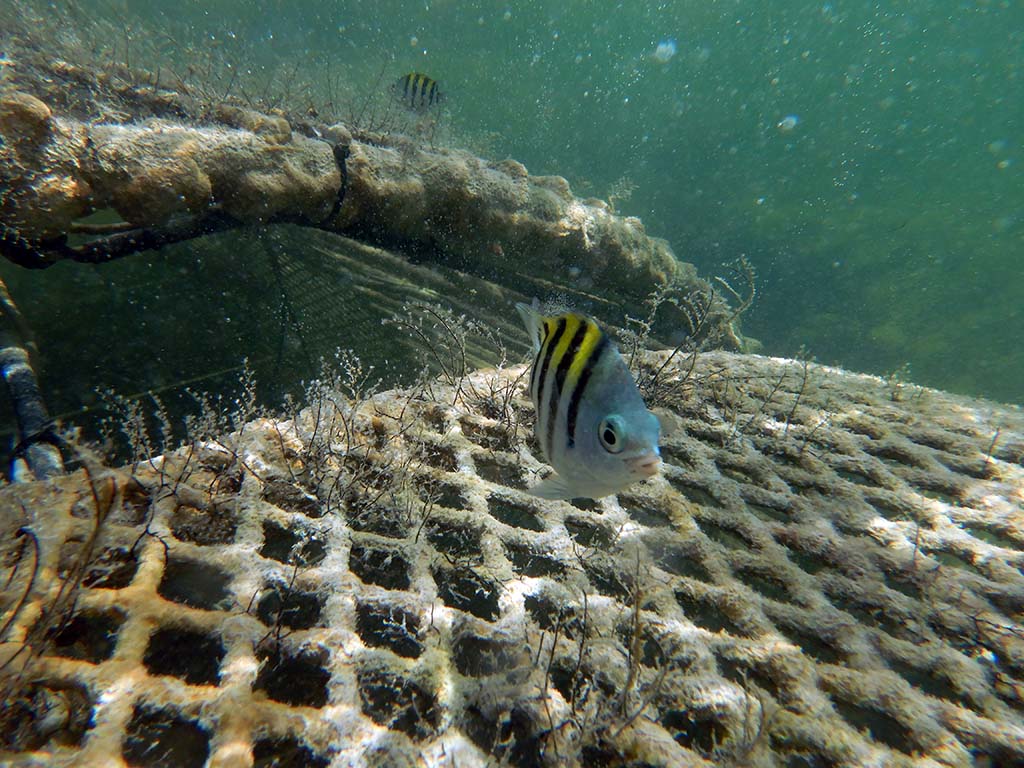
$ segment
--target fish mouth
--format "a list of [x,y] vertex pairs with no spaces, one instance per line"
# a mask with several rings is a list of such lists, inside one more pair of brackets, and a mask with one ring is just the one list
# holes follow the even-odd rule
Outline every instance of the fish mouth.
[[639,475],[643,477],[651,477],[657,474],[659,470],[661,461],[660,456],[655,453],[650,453],[626,460],[626,463],[631,473]]

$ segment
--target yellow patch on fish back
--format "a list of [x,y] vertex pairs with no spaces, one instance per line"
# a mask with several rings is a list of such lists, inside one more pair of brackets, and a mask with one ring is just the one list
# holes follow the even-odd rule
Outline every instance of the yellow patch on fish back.
[[[556,370],[569,347],[574,336],[582,321],[581,316],[570,314],[565,316],[566,322],[566,328],[559,341],[551,357],[548,370],[552,372]],[[556,392],[553,396],[557,396]]]
[[592,354],[597,347],[601,337],[601,331],[595,323],[587,319],[581,319],[586,325],[586,330],[584,338],[569,369],[566,377],[565,388],[569,391],[575,388],[582,372]]

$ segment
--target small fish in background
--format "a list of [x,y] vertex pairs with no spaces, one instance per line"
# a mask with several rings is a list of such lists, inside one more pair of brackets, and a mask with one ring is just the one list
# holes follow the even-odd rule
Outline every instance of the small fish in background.
[[557,471],[529,491],[546,499],[598,498],[618,492],[634,482],[656,475],[660,464],[659,447],[660,428],[658,418],[647,409],[629,369],[608,335],[591,319],[572,312],[553,317],[540,314],[536,299],[533,307],[520,303],[516,307],[533,341],[534,357],[530,380],[530,395],[536,411],[536,435],[546,461]]
[[425,112],[442,101],[444,96],[439,89],[437,81],[422,73],[412,72],[398,79],[392,86],[396,99],[405,107],[418,112]]

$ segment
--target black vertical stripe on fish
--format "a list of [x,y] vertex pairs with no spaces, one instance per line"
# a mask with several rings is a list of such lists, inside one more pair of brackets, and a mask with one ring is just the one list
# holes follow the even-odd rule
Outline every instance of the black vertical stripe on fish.
[[441,101],[442,95],[438,82],[429,76],[419,72],[410,72],[395,81],[394,88],[396,97],[405,107],[418,112],[424,112]]
[[552,390],[548,403],[548,420],[546,426],[546,442],[549,457],[553,456],[555,429],[557,418],[558,406],[562,398],[566,375],[582,343],[587,331],[589,321],[581,320],[565,352],[560,359],[555,372]]
[[579,408],[591,375],[596,368],[604,352],[609,346],[609,339],[606,334],[602,333],[597,345],[587,360],[581,372],[576,386],[570,396],[567,417],[568,447],[573,447],[575,442],[575,432]]
[[530,396],[536,406],[539,401],[539,393],[537,389],[539,378],[539,372],[542,356],[545,350],[545,343],[551,334],[551,326],[548,320],[544,318],[542,325],[537,352],[533,363],[529,388]]
[[543,398],[547,375],[551,360],[556,348],[567,328],[567,316],[559,318],[555,331],[548,338],[546,351],[542,351],[543,357],[537,381],[537,394],[535,402],[536,414],[536,433],[539,441],[544,445],[542,435],[546,434],[547,429],[543,419],[546,411]]
[[530,397],[536,407],[539,397],[537,390],[537,385],[539,378],[539,370],[541,363],[541,358],[545,351],[545,347],[543,342],[538,349],[533,362],[530,381],[529,390]]
[[403,99],[407,104],[410,100],[412,91],[414,87],[416,77],[415,73],[409,73],[405,78],[406,85],[403,96]]

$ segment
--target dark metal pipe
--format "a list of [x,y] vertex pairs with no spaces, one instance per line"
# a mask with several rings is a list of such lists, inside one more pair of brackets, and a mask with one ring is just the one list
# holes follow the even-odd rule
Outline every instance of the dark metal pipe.
[[18,426],[18,443],[14,451],[11,472],[12,479],[23,479],[20,464],[26,466],[34,479],[43,480],[64,473],[63,459],[59,449],[60,440],[48,415],[28,353],[24,324],[17,308],[10,296],[4,283],[0,279],[0,371],[10,395]]

